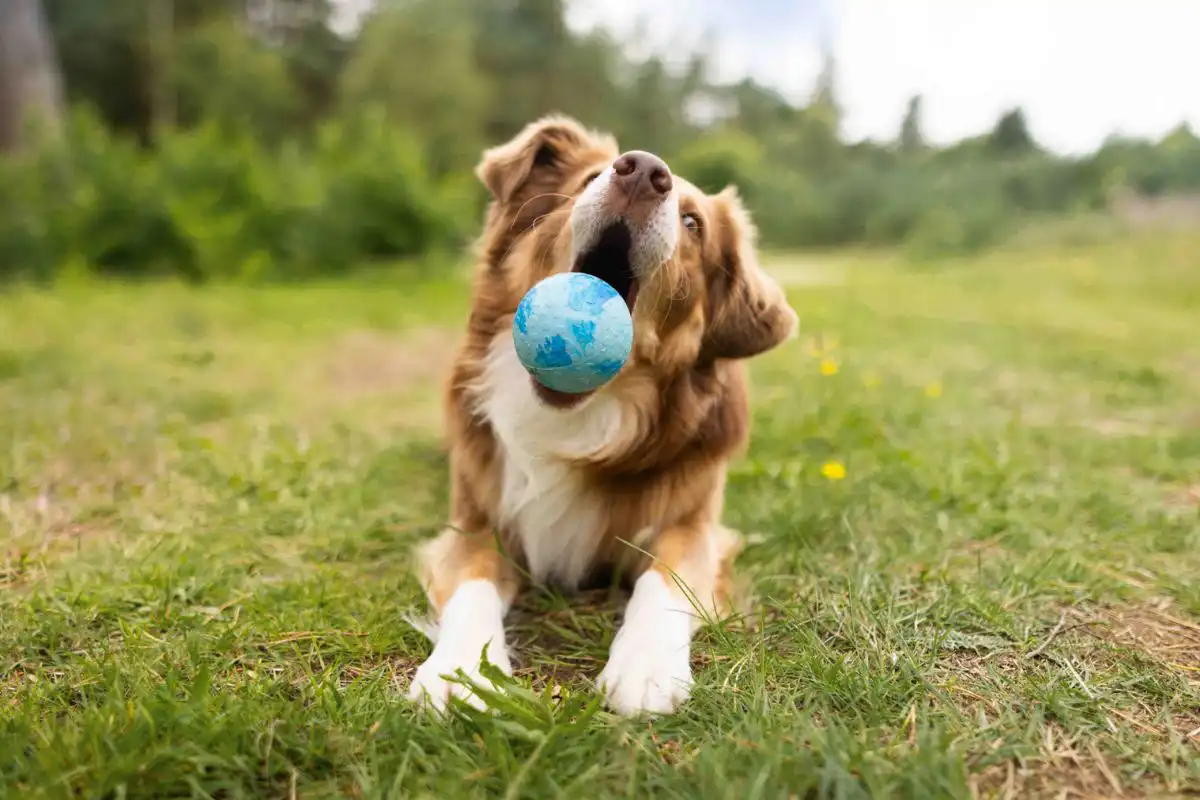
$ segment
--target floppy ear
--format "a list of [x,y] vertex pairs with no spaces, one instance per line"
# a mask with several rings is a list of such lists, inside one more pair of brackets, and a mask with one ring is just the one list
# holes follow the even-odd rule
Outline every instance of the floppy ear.
[[561,115],[549,115],[529,124],[508,143],[486,150],[476,169],[476,174],[495,199],[501,203],[509,201],[538,169],[558,166],[572,150],[586,147],[597,142],[615,145],[609,137],[600,137],[587,131],[575,120]]
[[708,324],[700,354],[702,360],[749,358],[772,349],[797,333],[798,319],[777,282],[760,268],[756,253],[756,231],[734,188],[729,186],[714,198],[717,210],[717,231],[720,264],[708,288]]

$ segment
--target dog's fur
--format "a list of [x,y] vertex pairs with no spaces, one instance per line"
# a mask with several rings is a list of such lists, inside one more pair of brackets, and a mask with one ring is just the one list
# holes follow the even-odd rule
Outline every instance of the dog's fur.
[[599,682],[611,707],[622,713],[669,712],[687,697],[691,683],[689,644],[700,617],[727,610],[732,562],[741,542],[720,523],[727,462],[743,448],[749,433],[747,385],[741,360],[772,349],[794,334],[797,320],[780,287],[757,266],[752,225],[733,187],[711,197],[675,175],[669,195],[653,208],[626,212],[629,269],[637,280],[633,353],[614,381],[588,396],[558,395],[534,383],[516,358],[512,334],[514,312],[525,291],[547,276],[576,267],[621,212],[613,203],[615,140],[553,115],[530,125],[511,141],[485,153],[476,173],[493,196],[481,242],[481,261],[465,340],[454,361],[445,396],[451,467],[450,526],[419,551],[419,574],[438,621],[430,630],[436,647],[413,679],[410,696],[441,708],[452,693],[479,704],[470,690],[443,677],[460,669],[476,679],[485,643],[490,663],[511,672],[502,622],[524,576],[572,589],[614,569],[633,580],[633,593]]

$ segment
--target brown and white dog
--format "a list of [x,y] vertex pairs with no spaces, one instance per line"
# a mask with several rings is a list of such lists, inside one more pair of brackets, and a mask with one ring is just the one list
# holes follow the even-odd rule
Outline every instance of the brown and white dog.
[[[452,694],[480,704],[468,688],[444,678],[460,669],[478,681],[481,650],[487,645],[488,661],[511,674],[503,621],[524,577],[573,589],[615,569],[633,581],[632,595],[598,683],[612,709],[625,714],[673,712],[691,688],[690,640],[701,619],[727,610],[733,559],[740,539],[720,523],[728,461],[746,444],[749,431],[748,389],[741,360],[770,350],[794,334],[798,322],[781,289],[757,265],[752,225],[733,187],[711,197],[673,174],[660,158],[640,150],[620,153],[613,138],[587,130],[574,120],[552,115],[531,124],[511,141],[485,153],[476,173],[493,196],[481,242],[481,260],[466,337],[453,363],[445,397],[451,472],[450,525],[419,552],[420,577],[438,621],[428,627],[435,649],[413,678],[408,696],[441,709]],[[560,395],[535,383],[516,358],[512,320],[521,296],[541,278],[571,269],[604,278],[625,297],[634,318],[634,348],[628,362],[612,382],[589,395]]]

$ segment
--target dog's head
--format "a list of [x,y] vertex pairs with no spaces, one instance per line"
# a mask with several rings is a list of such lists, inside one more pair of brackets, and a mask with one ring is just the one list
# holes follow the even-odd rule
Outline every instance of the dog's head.
[[[773,349],[794,333],[798,321],[779,285],[760,268],[756,257],[754,227],[733,186],[710,196],[672,172],[662,159],[645,151],[620,152],[612,138],[586,130],[573,120],[549,116],[530,125],[512,140],[485,153],[476,173],[493,196],[483,241],[490,268],[506,275],[512,307],[533,284],[553,273],[573,270],[592,274],[611,284],[625,299],[634,317],[635,343],[631,364],[651,365],[661,375],[724,359],[744,359]],[[544,401],[566,406],[579,398],[538,389]]]

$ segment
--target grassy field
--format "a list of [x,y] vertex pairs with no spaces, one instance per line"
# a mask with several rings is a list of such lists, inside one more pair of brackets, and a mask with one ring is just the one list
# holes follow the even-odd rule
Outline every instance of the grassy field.
[[599,709],[590,688],[614,631],[615,598],[528,592],[514,614],[511,640],[522,692],[495,718],[466,712],[443,724],[417,715],[401,695],[429,646],[401,617],[423,603],[408,570],[410,545],[439,528],[447,501],[436,386],[466,309],[465,284],[453,277],[415,289],[394,279],[288,288],[73,287],[0,295],[0,797],[574,797],[1169,796],[1200,789],[1200,241],[1182,234],[1071,248],[1019,249],[968,262],[914,268],[869,255],[774,260],[802,316],[803,337],[755,365],[755,444],[732,472],[727,519],[750,539],[741,561],[745,615],[699,634],[694,699],[673,719],[622,721]]

